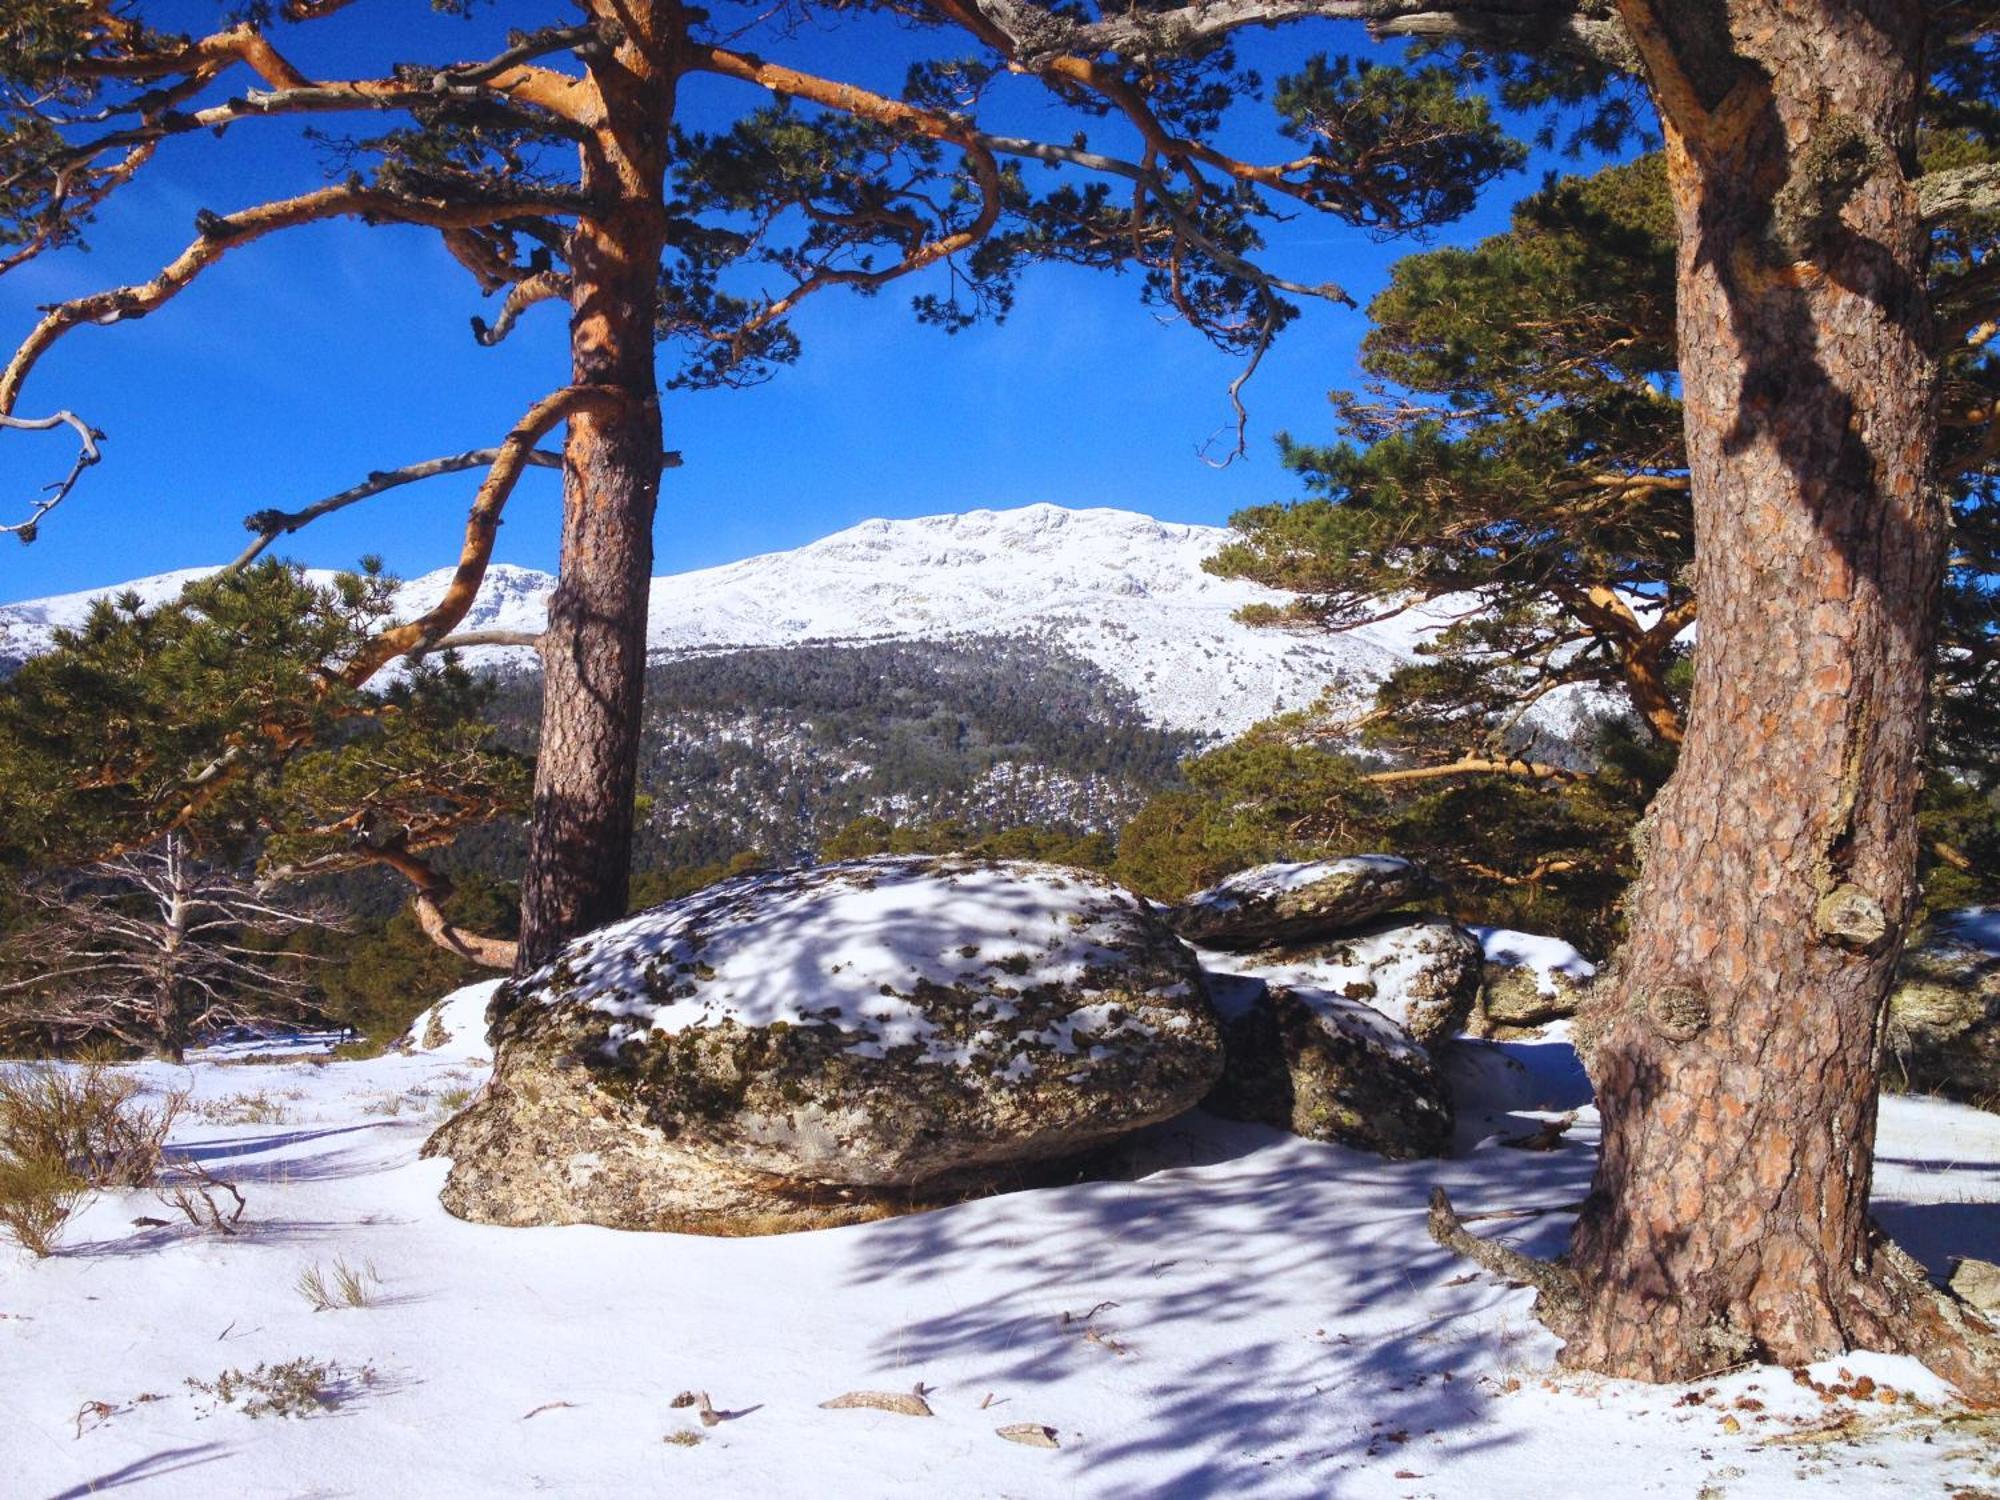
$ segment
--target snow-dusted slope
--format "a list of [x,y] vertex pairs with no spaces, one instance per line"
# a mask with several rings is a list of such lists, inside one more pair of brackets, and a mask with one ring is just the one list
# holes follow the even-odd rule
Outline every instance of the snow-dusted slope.
[[[1148,715],[1163,726],[1232,734],[1279,709],[1305,706],[1336,679],[1365,690],[1406,657],[1427,621],[1414,615],[1334,637],[1247,628],[1231,617],[1241,604],[1284,597],[1255,585],[1210,577],[1199,565],[1227,539],[1224,529],[1163,522],[1129,511],[1041,504],[1007,511],[982,510],[905,520],[870,520],[798,549],[653,580],[649,642],[656,655],[713,652],[737,647],[977,635],[1018,635],[1045,639],[1085,657],[1131,687]],[[539,629],[553,579],[533,570],[497,564],[463,629]],[[0,606],[0,657],[22,658],[46,647],[53,627],[79,623],[92,600],[110,589]],[[450,575],[444,569],[409,581],[402,594],[406,612],[419,612],[441,595]],[[149,600],[171,598],[198,569],[125,584]],[[486,650],[486,660],[532,660],[524,651]]]

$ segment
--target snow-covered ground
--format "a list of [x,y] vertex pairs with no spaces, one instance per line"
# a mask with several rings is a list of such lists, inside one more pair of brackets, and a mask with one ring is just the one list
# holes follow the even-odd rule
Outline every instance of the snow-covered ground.
[[[1744,1369],[1692,1387],[1654,1388],[1559,1374],[1525,1293],[1437,1251],[1424,1236],[1425,1194],[1442,1182],[1463,1212],[1556,1209],[1477,1225],[1542,1253],[1559,1246],[1589,1173],[1595,1123],[1587,1108],[1560,1148],[1533,1154],[1499,1142],[1585,1100],[1573,1056],[1561,1041],[1466,1047],[1451,1065],[1462,1090],[1461,1154],[1446,1162],[1395,1163],[1196,1115],[1154,1130],[1132,1148],[1133,1178],[1030,1191],[864,1226],[756,1240],[466,1225],[437,1206],[444,1163],[416,1158],[433,1123],[485,1075],[473,992],[451,1006],[452,1039],[436,1050],[363,1062],[255,1060],[255,1049],[138,1069],[150,1084],[194,1091],[174,1148],[240,1184],[250,1207],[233,1239],[131,1222],[162,1212],[149,1193],[106,1194],[72,1226],[60,1255],[40,1262],[0,1249],[0,1496],[214,1496],[1193,1497],[1940,1496],[2000,1489],[2000,1456],[1977,1424],[1944,1421],[1938,1384],[1910,1362],[1860,1355],[1813,1371],[1829,1392],[1873,1381],[1866,1399],[1816,1392],[1780,1370]],[[1934,1269],[1953,1253],[1991,1253],[2000,1222],[2000,1118],[1932,1100],[1888,1099],[1879,1156],[1882,1217]],[[307,1418],[251,1417],[184,1384],[304,1356],[338,1366],[333,1408]],[[314,1266],[332,1282],[336,1261],[377,1278],[370,1306],[315,1312],[296,1284]],[[922,1386],[933,1417],[820,1404],[854,1390],[907,1392]],[[1003,1440],[995,1429],[1028,1422],[1055,1430],[1054,1450]],[[722,1419],[707,1427],[674,1396],[706,1391]]]

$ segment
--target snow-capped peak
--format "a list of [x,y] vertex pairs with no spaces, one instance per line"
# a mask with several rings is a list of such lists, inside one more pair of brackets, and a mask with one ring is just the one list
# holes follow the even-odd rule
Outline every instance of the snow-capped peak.
[[[653,580],[648,645],[657,656],[800,644],[994,635],[1027,636],[1066,648],[1092,661],[1133,689],[1148,716],[1164,726],[1232,734],[1280,709],[1306,706],[1336,677],[1364,690],[1407,657],[1429,621],[1417,615],[1335,636],[1249,629],[1232,618],[1240,605],[1285,597],[1252,584],[1215,578],[1200,566],[1230,535],[1222,528],[1166,522],[1130,510],[1042,505],[863,522],[796,549]],[[100,590],[0,606],[0,662],[47,650],[55,627],[80,624],[92,600],[130,587],[150,603],[169,599],[204,570],[194,568]],[[462,630],[538,630],[544,622],[554,579],[537,570],[495,563]],[[452,574],[442,568],[403,584],[398,612],[412,616],[436,603]],[[475,655],[487,661],[533,664],[524,649],[483,648]]]

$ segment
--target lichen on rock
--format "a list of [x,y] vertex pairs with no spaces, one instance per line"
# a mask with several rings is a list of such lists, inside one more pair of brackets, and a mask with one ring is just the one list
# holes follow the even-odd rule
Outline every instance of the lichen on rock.
[[1211,987],[1222,1022],[1227,1058],[1224,1074],[1204,1106],[1226,1117],[1271,1125],[1308,1139],[1338,1143],[1396,1158],[1442,1155],[1450,1145],[1454,1119],[1446,1087],[1424,1048],[1395,1024],[1363,1002],[1333,993],[1239,976],[1212,975]]
[[797,871],[739,877],[577,939],[547,969],[502,989],[492,1009],[496,1083],[433,1143],[455,1159],[446,1205],[465,1216],[504,1222],[589,1222],[731,1231],[801,1196],[818,1212],[873,1214],[974,1191],[1028,1162],[1072,1155],[1185,1109],[1205,1093],[1221,1069],[1221,1044],[1196,963],[1143,900],[1088,873],[1037,864],[888,856]]
[[1361,855],[1306,862],[1268,864],[1241,871],[1183,901],[1170,915],[1174,928],[1188,940],[1202,946],[1242,949],[1308,941],[1337,934],[1384,912],[1431,895],[1436,887],[1427,873],[1412,861],[1389,855]]

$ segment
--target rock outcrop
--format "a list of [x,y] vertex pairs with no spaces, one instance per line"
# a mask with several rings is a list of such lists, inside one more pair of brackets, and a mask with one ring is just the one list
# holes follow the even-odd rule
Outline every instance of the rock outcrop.
[[1357,1147],[1394,1159],[1442,1155],[1451,1143],[1454,1117],[1445,1085],[1425,1049],[1404,1030],[1368,1004],[1323,990],[1239,976],[1211,975],[1210,986],[1222,1023],[1227,1060],[1223,1077],[1204,1105],[1223,1117],[1267,1124],[1306,1138]]
[[1547,1024],[1576,1016],[1594,976],[1596,967],[1561,939],[1496,928],[1477,929],[1484,951],[1482,992],[1471,1029],[1479,1036],[1504,1038],[1533,1033]]
[[1175,931],[1199,946],[1238,950],[1301,942],[1344,931],[1381,913],[1422,899],[1436,889],[1428,875],[1415,863],[1390,855],[1363,855],[1299,863],[1268,864],[1245,870],[1185,899],[1169,915]]
[[1039,864],[887,857],[730,880],[576,940],[547,969],[497,992],[491,1011],[497,1058],[494,1082],[426,1148],[454,1158],[443,1201],[462,1217],[509,1224],[582,1222],[727,1234],[847,1221],[991,1189],[1035,1162],[1071,1156],[1191,1106],[1221,1073],[1220,1038],[1194,958],[1141,899],[1088,873]]
[[1481,985],[1482,955],[1479,939],[1449,919],[1428,914],[1379,918],[1317,941],[1242,953],[1198,949],[1204,968],[1324,993],[1366,1005],[1422,1043],[1437,1042],[1462,1030],[1470,1017]]
[[1464,1029],[1481,988],[1482,949],[1475,935],[1442,916],[1384,913],[1435,890],[1420,866],[1392,856],[1366,856],[1251,869],[1189,899],[1172,913],[1177,930],[1196,943],[1222,1023],[1227,1057],[1223,1078],[1205,1104],[1216,1113],[1396,1157],[1435,1155],[1449,1148],[1454,1122],[1448,1091],[1425,1048]]

